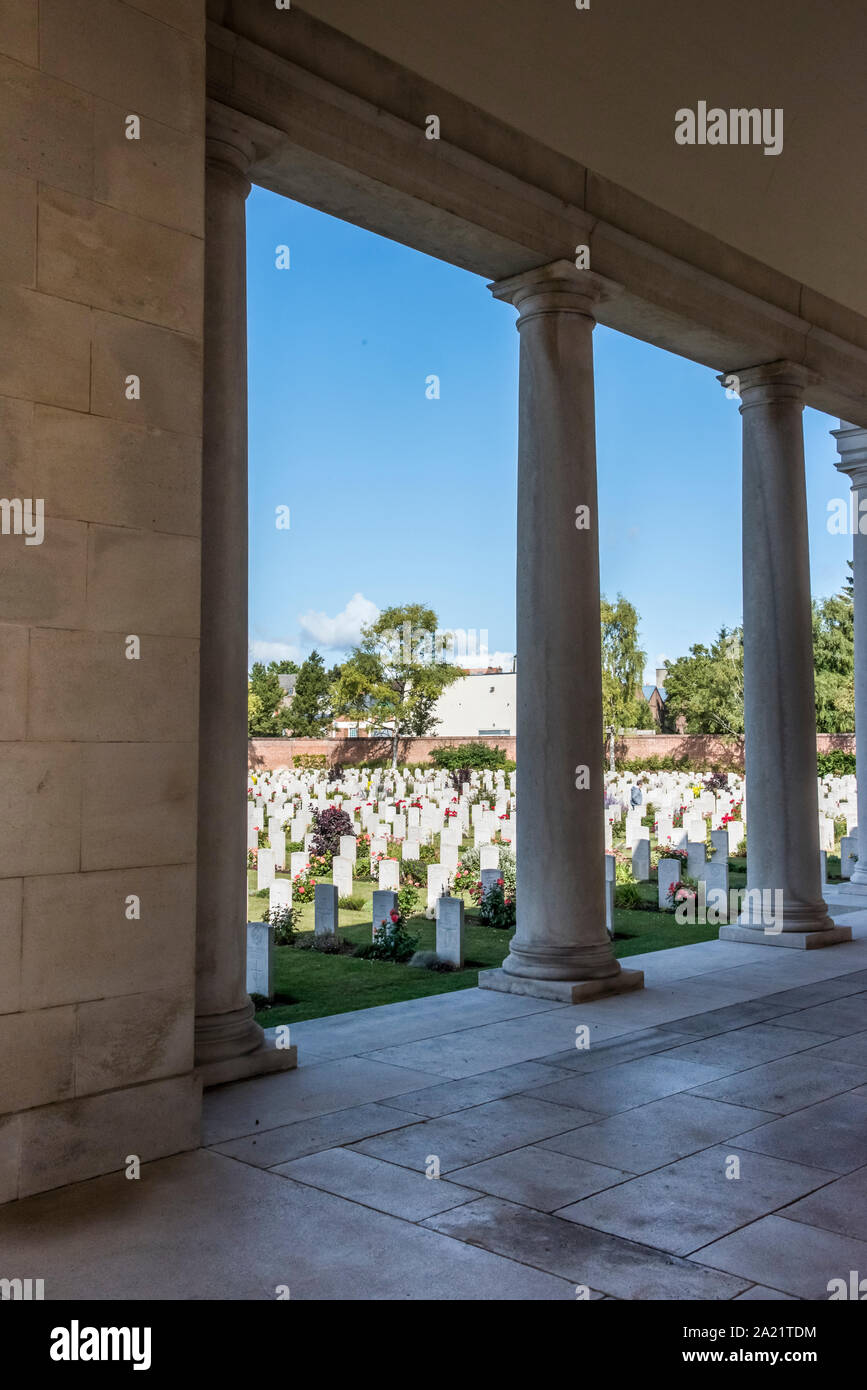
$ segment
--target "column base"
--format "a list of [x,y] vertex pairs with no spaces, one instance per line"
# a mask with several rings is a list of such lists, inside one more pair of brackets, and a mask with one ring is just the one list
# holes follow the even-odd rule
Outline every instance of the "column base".
[[207,1088],[285,1070],[297,1068],[297,1045],[279,1048],[269,1040],[265,1039],[262,1045],[248,1053],[220,1061],[214,1061],[200,1065],[195,1069],[202,1080],[203,1087]]
[[197,1016],[195,1022],[195,1066],[205,1088],[281,1070],[294,1068],[297,1064],[297,1050],[295,1045],[278,1049],[274,1040],[268,1039],[255,1019],[253,1002],[249,997],[243,1007],[218,1014]]
[[644,985],[644,971],[621,969],[617,974],[597,979],[575,980],[556,980],[525,977],[507,973],[502,968],[479,971],[478,982],[479,988],[535,997],[568,1004],[573,1004],[641,989]]
[[821,948],[852,940],[852,932],[850,927],[835,927],[819,930],[793,931],[772,931],[760,926],[745,926],[738,923],[720,927],[718,936],[720,940],[743,942],[755,945],[775,946],[806,950]]
[[830,905],[837,903],[844,904],[854,910],[861,908],[867,909],[867,884],[857,883],[853,880],[846,880],[839,883],[826,883],[823,888],[823,896]]

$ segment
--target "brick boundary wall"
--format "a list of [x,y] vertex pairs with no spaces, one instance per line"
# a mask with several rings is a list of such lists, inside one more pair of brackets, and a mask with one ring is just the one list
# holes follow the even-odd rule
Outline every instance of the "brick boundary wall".
[[[350,739],[274,738],[256,737],[249,740],[249,766],[251,770],[293,766],[294,755],[325,754],[328,767],[340,764],[358,766],[392,756],[390,739]],[[687,758],[699,762],[733,762],[743,765],[743,739],[720,739],[713,736],[671,734],[629,735],[616,743],[616,758],[627,761],[653,757]],[[429,753],[435,748],[475,742],[502,748],[510,760],[516,759],[516,738],[512,736],[451,737],[401,739],[399,746],[399,763],[429,763]],[[817,754],[835,750],[855,752],[855,734],[816,734]]]

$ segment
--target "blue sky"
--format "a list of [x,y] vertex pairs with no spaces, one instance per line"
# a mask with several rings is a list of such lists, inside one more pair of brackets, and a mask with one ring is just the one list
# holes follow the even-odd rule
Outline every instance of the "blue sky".
[[[248,259],[250,518],[250,639],[252,659],[303,658],[316,646],[330,666],[357,638],[358,624],[388,605],[424,601],[437,611],[441,628],[485,631],[493,665],[515,650],[515,512],[518,342],[514,308],[491,299],[483,279],[255,187],[247,203]],[[638,608],[648,670],[741,619],[740,417],[710,370],[599,326],[594,333],[602,589],[611,598],[621,591]],[[813,593],[821,597],[841,588],[852,540],[827,533],[828,499],[846,496],[829,432],[838,422],[810,409],[804,415]],[[426,382],[431,374],[440,377],[440,399],[427,399]],[[276,508],[289,507],[289,529],[275,526]],[[289,246],[289,269],[275,267],[279,246]]]

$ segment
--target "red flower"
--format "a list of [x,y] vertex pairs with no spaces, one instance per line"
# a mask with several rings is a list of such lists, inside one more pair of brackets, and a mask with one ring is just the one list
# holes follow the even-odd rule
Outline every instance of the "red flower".
[[396,909],[392,909],[389,915],[393,923],[397,923],[399,920],[399,914]]

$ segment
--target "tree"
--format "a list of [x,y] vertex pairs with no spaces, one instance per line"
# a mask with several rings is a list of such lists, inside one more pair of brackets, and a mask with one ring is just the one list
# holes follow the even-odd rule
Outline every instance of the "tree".
[[682,716],[687,733],[741,735],[744,729],[743,645],[741,628],[729,630],[723,626],[711,647],[700,644],[692,645],[690,654],[668,665],[666,676],[666,719],[671,724]]
[[294,693],[287,712],[287,726],[294,737],[320,737],[331,721],[328,675],[325,670],[323,658],[315,649],[302,665],[296,681]]
[[639,616],[635,607],[619,593],[616,602],[610,603],[603,594],[601,601],[602,685],[604,728],[649,728],[653,718],[647,703],[639,694],[647,654],[638,647],[638,632]]
[[439,722],[434,715],[434,708],[443,690],[464,673],[445,659],[446,644],[438,630],[436,612],[422,604],[408,604],[386,608],[373,623],[362,628],[361,640],[341,669],[334,691],[335,712],[370,722],[375,726],[391,725],[392,767],[397,768],[399,738],[431,733]]
[[817,731],[829,733],[847,732],[854,729],[854,610],[850,579],[839,594],[820,600],[813,600],[812,609],[816,712]]
[[285,693],[278,680],[279,674],[291,674],[299,668],[290,661],[272,661],[267,667],[261,662],[254,663],[251,669],[248,682],[248,735],[280,736],[286,727],[288,711],[282,706]]

